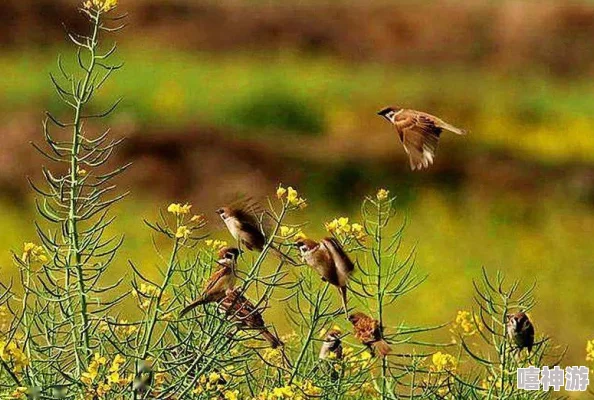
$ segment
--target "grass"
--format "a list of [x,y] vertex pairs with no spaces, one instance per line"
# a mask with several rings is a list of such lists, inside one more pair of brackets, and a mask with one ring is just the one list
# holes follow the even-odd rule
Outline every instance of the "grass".
[[[240,54],[217,56],[143,46],[141,50],[125,48],[127,67],[110,82],[105,90],[114,96],[121,94],[126,98],[118,118],[128,118],[144,126],[178,129],[196,123],[235,128],[256,135],[285,133],[328,134],[339,137],[348,131],[361,138],[382,126],[374,118],[374,112],[381,106],[394,103],[439,114],[472,131],[468,139],[474,146],[501,149],[520,157],[550,162],[594,162],[594,135],[586,134],[594,121],[594,83],[590,80],[563,82],[533,71],[521,74],[504,74],[494,71],[462,68],[413,70],[396,66],[375,64],[354,65],[328,59],[302,59],[289,54],[279,55]],[[0,108],[6,116],[18,110],[59,106],[48,85],[48,65],[56,65],[53,61],[57,48],[45,51],[5,52],[0,57],[0,68],[4,77],[0,81]],[[107,107],[106,96],[100,106]]]

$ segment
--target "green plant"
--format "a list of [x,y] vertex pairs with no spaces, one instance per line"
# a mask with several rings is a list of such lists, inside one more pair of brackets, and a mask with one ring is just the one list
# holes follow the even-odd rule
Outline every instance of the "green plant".
[[[359,224],[346,217],[335,218],[324,226],[356,262],[358,271],[350,286],[350,306],[372,316],[378,322],[382,336],[393,348],[388,358],[375,357],[364,345],[349,337],[350,323],[345,320],[333,290],[311,268],[289,268],[284,260],[268,256],[279,251],[294,256],[296,239],[304,234],[305,222],[291,223],[308,204],[295,189],[280,186],[264,210],[256,207],[251,211],[267,240],[261,252],[242,255],[233,304],[224,306],[229,294],[216,304],[208,304],[183,317],[177,312],[200,293],[204,282],[218,267],[216,252],[227,243],[209,238],[207,219],[188,204],[172,203],[156,222],[145,222],[153,232],[160,279],[153,279],[144,273],[145,267],[129,261],[133,281],[127,286],[122,271],[112,267],[124,238],[106,234],[114,219],[108,212],[125,194],[116,194],[112,180],[128,167],[109,169],[108,160],[121,141],[110,138],[109,131],[94,135],[97,125],[90,123],[111,115],[120,101],[101,114],[91,112],[91,101],[112,73],[122,66],[109,62],[117,47],[100,52],[99,33],[117,31],[116,0],[88,0],[80,10],[90,20],[90,35],[68,35],[77,48],[77,72],[70,72],[58,61],[59,77],[50,77],[60,99],[70,108],[70,118],[49,113],[44,125],[45,147],[34,145],[56,168],[56,172],[43,167],[44,187],[31,183],[38,196],[37,209],[45,221],[36,225],[41,245],[26,243],[22,254],[13,254],[21,275],[21,285],[3,284],[0,294],[0,394],[4,397],[35,399],[141,399],[145,398],[246,399],[278,400],[283,399],[402,398],[417,399],[482,397],[492,399],[530,397],[515,390],[513,369],[522,363],[511,355],[505,329],[507,312],[515,308],[529,309],[534,303],[531,289],[516,298],[517,282],[506,288],[500,275],[494,285],[484,273],[482,287],[477,286],[478,319],[456,318],[463,331],[457,358],[448,352],[453,343],[438,344],[423,336],[446,326],[415,326],[389,318],[386,307],[395,307],[404,295],[410,295],[426,278],[416,273],[414,249],[403,251],[404,223],[397,222],[395,199],[384,188],[363,200]],[[246,315],[262,314],[269,307],[283,307],[294,331],[280,335],[285,346],[272,349],[261,341],[261,328],[245,325]],[[322,359],[318,356],[323,336],[329,328],[341,331],[345,349],[342,357]],[[529,360],[541,364],[546,362],[548,340],[540,340]],[[122,304],[134,304],[139,318],[129,321],[119,316]],[[470,335],[483,337],[485,355],[473,350],[466,340]],[[267,328],[277,336],[275,324],[268,320]],[[477,365],[484,367],[482,374],[473,368]],[[163,255],[162,246],[169,246],[167,255]]]

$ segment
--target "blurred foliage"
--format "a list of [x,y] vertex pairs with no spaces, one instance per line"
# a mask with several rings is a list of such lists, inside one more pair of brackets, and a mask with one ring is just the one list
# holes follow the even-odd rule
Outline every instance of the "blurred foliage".
[[[385,142],[367,140],[376,129],[390,129],[373,115],[380,106],[394,103],[435,113],[472,131],[466,139],[473,146],[504,150],[517,157],[543,160],[549,162],[594,162],[594,135],[584,134],[594,122],[594,85],[590,79],[562,81],[534,71],[511,75],[485,69],[452,68],[418,69],[376,64],[346,64],[324,58],[297,58],[288,54],[276,56],[238,54],[222,56],[158,49],[145,46],[141,49],[126,49],[128,67],[105,88],[110,94],[125,93],[125,100],[120,118],[127,118],[142,126],[177,128],[199,123],[244,129],[255,134],[266,134],[268,129],[307,133],[325,132],[338,139],[368,141],[380,151],[385,149]],[[0,108],[3,115],[19,109],[41,108],[43,104],[55,105],[56,100],[45,87],[47,72],[37,66],[49,64],[52,52],[38,51],[8,52],[0,55],[0,68],[4,78],[0,82]],[[99,101],[98,108],[107,106]]]
[[293,90],[284,88],[280,85],[269,84],[262,88],[257,88],[253,93],[249,93],[234,106],[229,113],[228,122],[241,128],[256,129],[272,129],[305,134],[317,134],[323,132],[324,128],[323,114],[321,110],[311,108],[309,104],[296,96]]

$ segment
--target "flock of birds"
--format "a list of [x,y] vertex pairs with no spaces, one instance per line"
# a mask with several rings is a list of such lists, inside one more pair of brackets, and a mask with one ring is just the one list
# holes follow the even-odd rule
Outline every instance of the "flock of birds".
[[[348,313],[347,298],[347,287],[349,279],[356,267],[336,238],[328,237],[317,242],[310,239],[301,239],[295,243],[303,262],[311,267],[321,276],[322,280],[336,287],[340,294],[343,308],[348,320],[352,323],[355,338],[368,347],[372,354],[385,358],[392,350],[383,337],[383,328],[377,320],[361,312]],[[258,331],[271,347],[275,348],[283,345],[280,339],[268,330],[259,310],[236,286],[237,277],[236,273],[237,261],[242,251],[234,247],[223,247],[218,254],[218,267],[205,284],[201,296],[183,309],[179,316],[183,316],[198,306],[216,302],[220,312],[226,315],[241,327]],[[465,135],[466,132],[430,114],[418,111],[393,107],[386,107],[377,113],[393,124],[408,156],[412,170],[427,168],[433,163],[441,133],[445,130],[460,135]],[[240,207],[222,207],[216,211],[233,237],[240,246],[251,251],[263,251],[267,242],[265,235],[259,227],[259,223],[253,214]],[[534,344],[534,327],[526,314],[521,311],[508,316],[507,333],[519,353],[525,347],[530,353]],[[342,359],[341,333],[335,329],[327,332],[319,354],[319,359],[326,359],[332,355],[336,359]],[[292,264],[297,265],[295,261],[272,245],[269,249],[278,256]]]

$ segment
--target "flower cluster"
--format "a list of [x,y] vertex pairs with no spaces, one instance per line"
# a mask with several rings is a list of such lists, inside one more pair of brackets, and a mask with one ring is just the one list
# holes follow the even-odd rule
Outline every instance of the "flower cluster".
[[206,246],[210,248],[214,251],[218,251],[224,247],[225,247],[229,244],[225,241],[208,239],[204,242]]
[[353,238],[357,240],[362,240],[366,236],[364,228],[361,224],[357,223],[350,223],[349,218],[345,217],[340,217],[324,224],[327,231],[333,234],[338,236],[342,236],[346,239],[347,238]]
[[48,260],[44,248],[33,243],[28,242],[24,244],[23,253],[21,259],[24,263],[35,262],[46,263]]
[[[236,391],[225,390],[225,386],[229,384],[231,380],[231,376],[224,372],[220,373],[216,372],[209,373],[211,374],[199,376],[198,384],[192,393],[196,395],[208,395],[217,398],[223,398],[227,400],[236,400],[240,392]],[[218,392],[219,396],[215,396]]]
[[452,371],[456,369],[457,365],[457,361],[456,361],[455,357],[449,354],[438,351],[438,352],[434,353],[432,357],[432,364],[430,369],[436,372],[448,371]]
[[[357,353],[356,353],[352,347],[345,347],[343,350],[343,357],[345,368],[352,373],[355,374],[359,373],[360,371],[368,369],[371,365],[373,361],[372,354],[367,350]],[[340,365],[335,365],[335,369],[340,369]]]
[[83,3],[83,8],[87,10],[92,10],[92,9],[103,12],[107,12],[113,9],[117,6],[118,0],[88,0]]
[[319,397],[323,394],[323,390],[319,387],[315,386],[309,379],[302,382],[296,381],[292,384],[273,388],[270,390],[266,389],[260,393],[253,400],[277,400],[286,399],[301,400]]
[[284,225],[279,228],[279,234],[282,238],[287,239],[292,239],[296,241],[299,240],[304,239],[307,237],[303,232],[301,229],[292,227],[284,226]]
[[194,215],[189,219],[189,223],[194,224],[194,226],[189,226],[186,217],[191,211],[192,205],[187,203],[183,204],[179,203],[173,203],[168,206],[167,211],[176,216],[176,226],[174,234],[175,238],[180,239],[187,239],[191,234],[193,229],[199,228],[206,223],[206,218],[202,215]]
[[380,189],[379,189],[376,195],[377,200],[382,201],[386,201],[384,200],[388,199],[389,194],[389,190],[387,190],[382,188]]
[[124,386],[131,382],[132,377],[123,378],[121,375],[122,371],[122,365],[126,362],[125,358],[118,354],[114,358],[108,368],[108,359],[96,352],[94,357],[91,361],[86,371],[81,375],[81,381],[88,387],[87,392],[90,398],[94,398],[94,396],[103,397],[111,390],[114,385]]
[[294,188],[290,186],[285,188],[280,184],[276,192],[277,197],[280,201],[286,198],[288,204],[292,206],[302,209],[308,206],[306,200],[299,196],[299,194]]
[[[471,336],[478,332],[481,328],[477,319],[475,315],[468,311],[460,310],[457,314],[454,322],[451,327],[450,332],[454,334],[461,334],[465,336]],[[457,341],[454,337],[453,342]]]
[[12,341],[10,342],[0,341],[0,359],[5,362],[11,364],[14,372],[19,373],[30,363],[25,353],[18,347],[16,343]]
[[187,204],[187,203],[183,205],[180,203],[173,203],[168,206],[167,211],[177,216],[184,215],[186,215],[190,213],[192,206],[193,205]]

